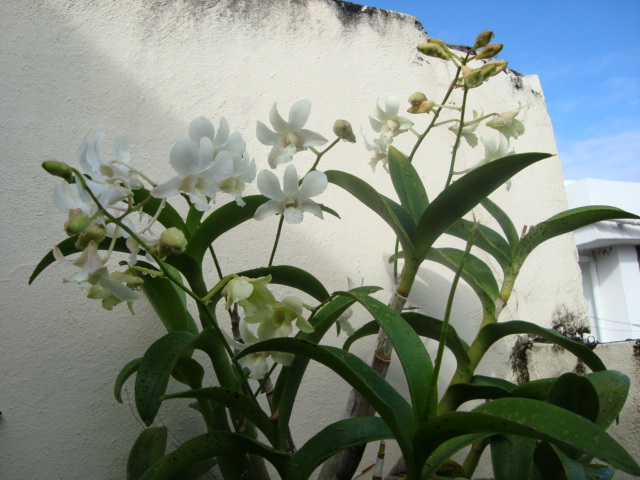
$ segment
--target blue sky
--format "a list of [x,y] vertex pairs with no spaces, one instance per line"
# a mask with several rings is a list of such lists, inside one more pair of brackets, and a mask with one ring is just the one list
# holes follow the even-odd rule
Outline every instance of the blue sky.
[[460,0],[456,2],[423,0],[369,0],[358,3],[409,14],[420,20],[428,34],[452,44],[472,44],[477,33],[489,29],[495,32],[494,42],[506,45],[499,57],[509,61],[509,67],[522,73],[538,75],[544,91],[566,177],[571,180],[587,178],[640,182],[640,0],[581,1],[555,0],[520,1],[492,0],[478,1]]

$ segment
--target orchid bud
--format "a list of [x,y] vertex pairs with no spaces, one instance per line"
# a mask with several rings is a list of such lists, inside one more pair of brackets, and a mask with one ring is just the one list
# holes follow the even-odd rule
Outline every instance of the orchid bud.
[[62,178],[68,182],[68,183],[72,183],[74,181],[74,177],[73,172],[70,166],[65,163],[53,160],[47,160],[42,163],[42,167],[50,174]]
[[431,41],[429,42],[420,44],[417,48],[420,52],[428,56],[439,58],[445,60],[449,60],[451,56],[447,49],[440,44]]
[[497,69],[497,65],[492,62],[490,62],[485,64],[479,69],[482,73],[483,74],[483,78],[486,79],[494,75]]
[[423,113],[427,113],[431,111],[435,105],[435,102],[428,100],[424,93],[420,92],[415,92],[417,93],[412,94],[408,100],[412,106],[406,111],[409,113],[418,114]]
[[97,245],[106,237],[106,229],[103,225],[94,222],[89,225],[86,230],[81,233],[75,243],[75,247],[83,251],[92,241]]
[[472,69],[463,65],[461,68],[462,69],[464,84],[468,88],[474,88],[479,86],[483,83],[484,77],[483,72],[479,69]]
[[492,74],[492,76],[494,76],[501,72],[507,67],[508,63],[507,61],[503,60],[495,60],[491,62],[495,65],[496,65],[496,69]]
[[68,212],[68,220],[64,223],[64,228],[68,236],[72,236],[84,232],[88,227],[90,223],[89,217],[83,212],[79,209],[70,209]]
[[344,120],[336,120],[333,127],[333,130],[336,136],[344,140],[348,141],[352,143],[356,143],[356,138],[351,125],[348,121]]
[[491,58],[495,56],[502,50],[503,46],[502,44],[488,44],[476,55],[475,59],[484,59]]
[[485,30],[478,35],[473,46],[473,50],[484,47],[489,44],[489,42],[493,39],[494,35],[493,31],[487,30]]
[[187,241],[183,231],[175,227],[170,227],[160,235],[158,246],[158,252],[160,256],[164,258],[172,254],[178,255],[183,253],[186,249]]

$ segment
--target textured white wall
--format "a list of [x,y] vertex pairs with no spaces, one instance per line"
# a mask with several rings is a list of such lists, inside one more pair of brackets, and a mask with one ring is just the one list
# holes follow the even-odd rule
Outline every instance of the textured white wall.
[[[394,93],[405,99],[417,89],[438,100],[448,85],[447,67],[442,61],[420,57],[415,48],[426,36],[412,17],[372,9],[350,12],[332,0],[210,1],[181,0],[113,2],[82,0],[6,1],[0,6],[0,109],[2,174],[0,196],[2,231],[0,350],[2,361],[0,376],[0,478],[121,479],[128,449],[141,428],[128,405],[117,405],[112,396],[113,381],[120,368],[164,332],[145,301],[137,303],[135,318],[122,305],[109,314],[61,279],[71,272],[61,265],[50,268],[29,288],[26,280],[40,258],[63,237],[64,216],[52,206],[51,194],[55,181],[41,170],[40,163],[48,157],[74,163],[76,147],[85,135],[105,131],[108,145],[119,134],[129,135],[134,162],[161,182],[173,175],[167,161],[172,143],[186,136],[189,121],[203,114],[216,124],[222,115],[247,139],[249,152],[265,168],[268,149],[255,140],[255,120],[267,121],[269,108],[275,100],[284,115],[295,101],[306,97],[314,103],[308,127],[330,137],[334,119],[345,118],[368,131],[368,116],[377,100]],[[383,223],[338,189],[332,187],[320,200],[339,211],[343,220],[310,218],[302,225],[285,229],[279,262],[290,256],[325,282],[330,291],[346,287],[346,276],[388,288],[392,284],[385,260],[393,249],[393,237]],[[554,240],[529,257],[504,318],[520,318],[548,324],[557,306],[584,309],[575,250],[570,237]],[[556,151],[553,134],[538,78],[502,73],[472,93],[471,107],[498,112],[529,105],[520,115],[529,130],[515,145],[518,151]],[[534,224],[567,207],[559,159],[551,158],[518,175],[510,192],[500,189],[493,198],[512,214],[517,227]],[[330,418],[340,416],[348,390],[336,391],[336,377],[321,369],[313,369],[294,422],[299,444]],[[277,223],[275,218],[244,227],[219,243],[223,267],[228,272],[266,263]],[[372,174],[361,139],[357,145],[339,144],[323,162],[322,169],[342,168],[389,192],[389,181],[382,168]],[[443,313],[450,273],[435,269],[422,273],[411,301],[435,316]],[[431,192],[445,181],[451,133],[437,133],[423,152],[422,175]],[[179,444],[200,428],[196,418],[181,405],[176,409],[164,406],[160,417],[171,426],[172,440]],[[468,341],[478,306],[467,289],[461,288],[454,323]],[[504,372],[507,352],[484,364],[486,373]],[[295,158],[300,170],[310,165],[310,155]],[[471,165],[476,157],[464,154],[459,161]],[[361,342],[360,351],[366,357],[369,342]],[[409,150],[405,138],[398,145]],[[469,32],[470,43],[478,32]]]

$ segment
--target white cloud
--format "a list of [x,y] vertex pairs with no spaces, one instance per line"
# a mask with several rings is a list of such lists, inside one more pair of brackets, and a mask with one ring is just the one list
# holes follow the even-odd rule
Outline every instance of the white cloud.
[[604,136],[562,141],[558,138],[558,147],[561,161],[563,165],[565,178],[569,180],[578,180],[584,178],[588,178],[636,182],[640,182],[640,128]]

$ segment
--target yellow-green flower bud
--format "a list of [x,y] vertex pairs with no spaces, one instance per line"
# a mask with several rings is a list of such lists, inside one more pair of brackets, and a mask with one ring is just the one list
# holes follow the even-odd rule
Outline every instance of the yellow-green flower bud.
[[187,243],[186,237],[182,231],[175,227],[171,227],[160,234],[158,246],[158,252],[160,256],[164,258],[172,254],[177,255],[181,254],[185,251]]
[[493,31],[487,30],[485,30],[478,35],[473,46],[473,50],[484,47],[489,44],[489,42],[493,39],[494,35]]
[[106,236],[106,228],[102,225],[98,223],[91,223],[79,236],[75,243],[75,247],[81,250],[85,249],[92,240],[97,246]]
[[480,69],[480,70],[483,74],[483,78],[486,79],[494,75],[496,70],[497,70],[497,66],[495,63],[491,62],[483,65]]
[[428,100],[424,93],[420,92],[415,92],[417,93],[412,94],[408,100],[412,106],[406,111],[409,113],[418,114],[423,113],[427,113],[431,111],[435,105],[435,102]]
[[64,223],[64,228],[68,236],[72,236],[80,233],[85,231],[89,227],[90,221],[89,217],[83,212],[79,209],[70,209],[68,212],[68,220]]
[[73,182],[74,176],[71,167],[65,163],[53,160],[47,160],[42,163],[42,166],[49,174],[60,177],[67,181],[69,183]]
[[491,58],[497,55],[502,50],[503,46],[502,44],[488,44],[476,55],[475,59],[484,59]]
[[464,84],[467,88],[474,88],[479,86],[483,83],[484,77],[483,73],[481,69],[471,69],[470,67],[462,66],[461,69],[462,69]]
[[356,138],[351,125],[349,121],[343,120],[336,120],[333,127],[333,130],[336,136],[340,138],[348,141],[352,143],[356,143]]
[[428,56],[439,58],[445,60],[449,60],[451,56],[447,49],[440,44],[433,41],[431,41],[418,45],[417,49],[422,53]]
[[501,72],[507,67],[508,63],[507,61],[503,60],[495,60],[491,62],[495,65],[496,65],[496,69],[492,74],[492,76],[494,76]]

